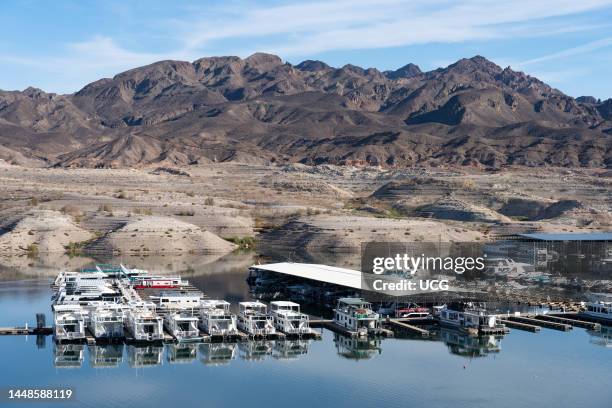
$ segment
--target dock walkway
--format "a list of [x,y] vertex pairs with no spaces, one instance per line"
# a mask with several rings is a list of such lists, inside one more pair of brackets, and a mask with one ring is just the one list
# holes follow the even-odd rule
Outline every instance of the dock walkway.
[[534,318],[523,317],[519,316],[509,316],[507,320],[534,325],[556,330],[564,331],[568,331],[573,329],[572,325]]
[[432,334],[427,330],[419,327],[406,323],[400,319],[387,319],[386,322],[388,324],[397,326],[402,329],[411,332],[411,333],[420,335],[423,337],[428,337]]

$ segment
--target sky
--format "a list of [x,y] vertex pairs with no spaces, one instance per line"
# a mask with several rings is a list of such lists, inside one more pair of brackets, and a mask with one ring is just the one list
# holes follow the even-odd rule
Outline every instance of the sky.
[[612,98],[612,0],[534,0],[488,1],[481,0],[275,1],[266,0],[224,1],[120,1],[56,0],[47,2],[32,0],[0,1],[0,90],[22,90],[31,85],[49,92],[66,93],[76,92],[88,83],[139,66],[166,59],[193,60],[206,56],[233,55],[245,57],[257,51],[277,54],[285,61],[296,64],[306,59],[317,59],[337,67],[350,63],[382,70],[396,69],[412,61],[425,70],[444,67],[461,58],[481,55],[504,67],[508,66],[537,77],[571,96],[591,95],[603,99]]

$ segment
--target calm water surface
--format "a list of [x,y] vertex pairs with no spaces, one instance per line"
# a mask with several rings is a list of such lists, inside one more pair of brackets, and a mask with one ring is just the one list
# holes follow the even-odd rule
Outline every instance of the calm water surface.
[[[437,341],[396,338],[357,343],[324,330],[322,340],[266,343],[150,347],[54,345],[50,336],[43,341],[33,336],[0,336],[1,362],[0,387],[73,387],[79,404],[52,403],[44,406],[133,407],[169,407],[281,406],[304,407],[321,406],[414,407],[573,407],[578,406],[609,407],[612,400],[612,348],[597,345],[602,339],[580,328],[567,333],[544,329],[537,334],[513,330],[501,340],[485,339],[477,343],[454,332],[442,331]],[[36,312],[46,312],[50,323],[48,276],[29,277],[0,283],[0,326],[34,324]],[[222,269],[203,266],[190,268],[188,279],[212,297],[220,297],[236,302],[251,298],[245,280],[246,270],[241,262],[235,262]],[[43,405],[20,403],[13,406]]]

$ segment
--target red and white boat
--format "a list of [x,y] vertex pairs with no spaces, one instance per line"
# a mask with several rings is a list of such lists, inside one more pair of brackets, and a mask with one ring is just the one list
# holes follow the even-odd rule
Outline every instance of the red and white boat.
[[418,319],[427,318],[431,317],[430,309],[425,307],[419,307],[418,305],[412,304],[405,308],[399,308],[395,310],[395,317],[400,318],[411,318]]
[[180,277],[164,277],[160,276],[156,277],[148,276],[144,276],[142,277],[138,277],[133,280],[132,285],[134,289],[144,289],[149,288],[166,289],[179,288],[183,283]]

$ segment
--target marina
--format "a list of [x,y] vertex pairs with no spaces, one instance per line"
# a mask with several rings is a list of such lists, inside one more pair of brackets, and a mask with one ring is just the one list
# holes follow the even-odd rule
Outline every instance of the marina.
[[[512,328],[504,335],[471,335],[467,332],[441,326],[435,317],[406,316],[402,318],[380,316],[381,334],[372,336],[352,336],[333,321],[333,315],[311,309],[304,301],[292,302],[300,305],[300,313],[307,313],[310,328],[320,334],[314,340],[289,336],[263,339],[250,337],[214,338],[200,330],[201,342],[179,342],[163,327],[164,338],[160,341],[134,341],[130,339],[95,339],[87,326],[85,340],[54,342],[52,336],[53,313],[49,308],[47,321],[28,325],[26,337],[23,322],[32,321],[36,314],[49,307],[49,284],[37,288],[37,296],[15,298],[20,291],[0,299],[0,311],[10,306],[15,313],[4,314],[3,327],[21,328],[21,335],[0,336],[0,342],[6,351],[12,378],[26,378],[25,365],[37,364],[42,381],[55,377],[68,381],[80,381],[79,389],[88,394],[82,399],[98,406],[100,401],[123,403],[133,391],[133,384],[128,395],[120,392],[126,376],[137,375],[156,385],[171,384],[176,393],[170,400],[160,393],[151,395],[149,391],[138,394],[139,401],[154,406],[180,403],[196,406],[201,397],[192,391],[205,379],[209,398],[228,404],[241,401],[222,391],[224,384],[248,372],[249,381],[243,381],[253,404],[273,404],[272,398],[258,392],[269,384],[281,380],[291,394],[305,391],[316,392],[338,405],[357,404],[373,396],[386,406],[402,406],[406,399],[426,402],[437,395],[426,381],[416,378],[411,382],[420,389],[416,394],[404,384],[406,366],[446,371],[456,379],[449,387],[456,391],[442,405],[470,406],[471,397],[462,389],[490,398],[512,398],[505,384],[510,381],[531,392],[526,401],[547,408],[550,400],[558,406],[581,400],[574,393],[552,398],[540,388],[562,383],[565,379],[550,372],[551,368],[563,371],[575,370],[577,361],[591,374],[604,377],[610,368],[602,353],[609,349],[609,330],[603,325],[601,331],[579,328],[565,332],[540,327],[538,334]],[[252,297],[244,269],[223,276],[232,291],[218,285],[213,275],[204,279],[189,274],[190,293],[204,294],[203,300],[224,299],[230,303],[230,313],[240,317],[240,302],[259,302],[269,307],[270,302]],[[181,292],[176,288],[154,289],[133,289],[119,282],[117,289],[127,299],[152,304],[156,313],[163,318],[171,309],[158,307],[156,297]],[[335,387],[338,370],[342,370],[345,381],[359,388],[365,372],[371,373],[369,381],[384,392],[373,391],[363,392]],[[551,316],[587,322],[587,318],[555,309],[545,312],[533,307],[520,313],[524,317]],[[597,404],[596,396],[606,392],[599,383],[571,380]],[[427,308],[431,316],[441,309],[428,304],[400,305],[395,308]],[[430,333],[426,336],[393,322],[406,324]],[[501,324],[510,315],[499,311],[495,314]],[[476,385],[479,380],[489,381],[486,389]],[[499,381],[490,382],[491,371]],[[318,370],[322,363],[330,370]],[[525,371],[533,373],[526,379]],[[560,352],[566,357],[558,360]]]
[[[405,304],[401,302],[377,306],[384,316],[374,311],[375,305],[359,297],[338,297],[331,312],[332,319],[315,317],[303,312],[300,304],[289,300],[272,300],[267,304],[259,300],[239,302],[237,314],[231,311],[231,302],[211,298],[179,276],[166,277],[148,274],[146,270],[129,268],[122,265],[103,264],[77,272],[61,271],[51,284],[52,294],[53,327],[45,327],[43,315],[37,315],[37,328],[8,327],[0,329],[0,335],[52,335],[56,343],[85,343],[89,344],[126,342],[132,344],[254,342],[260,340],[285,341],[304,338],[319,339],[324,328],[347,338],[381,338],[407,334],[430,339],[439,328],[451,329],[473,337],[508,334],[509,328],[537,333],[543,328],[564,331],[579,327],[595,332],[601,331],[601,321],[609,318],[610,304],[605,302],[587,303],[581,312],[514,313],[496,314],[472,305],[455,306],[443,304],[426,307],[413,303]],[[345,276],[347,270],[329,267],[335,282],[354,279],[352,274]],[[298,266],[300,273],[319,270],[320,266]],[[252,280],[254,269],[260,277],[261,270],[269,267],[259,266],[250,268],[251,274],[247,280]],[[297,284],[289,285],[289,291],[305,293],[296,289]],[[291,264],[274,264],[273,268],[285,267]],[[267,271],[267,285],[274,281]],[[333,293],[343,294],[339,289]]]

